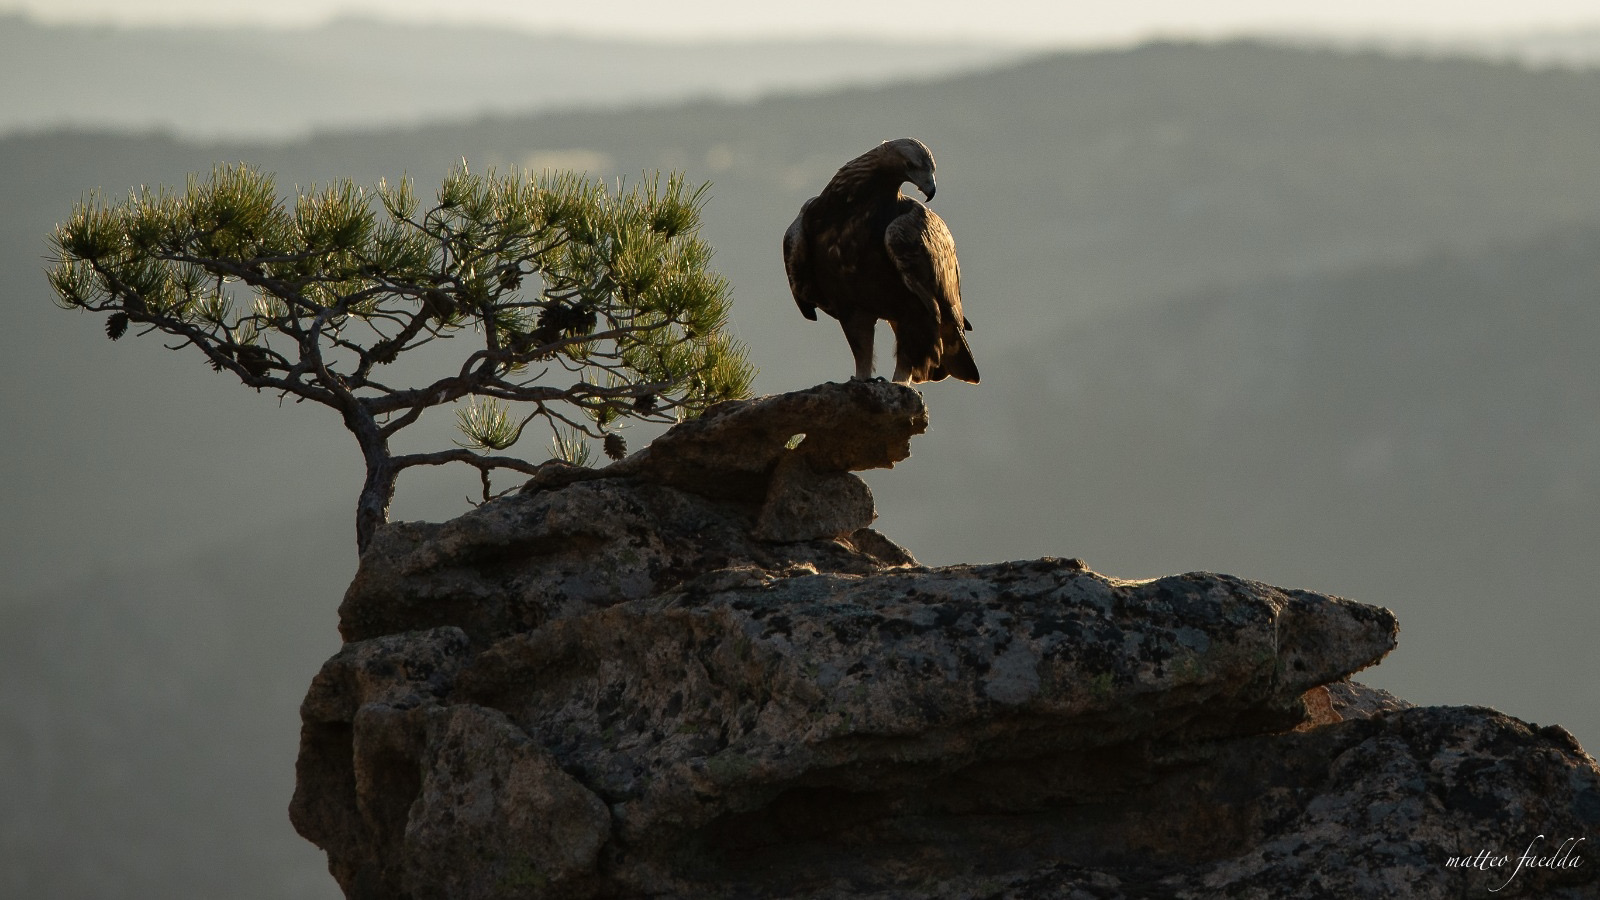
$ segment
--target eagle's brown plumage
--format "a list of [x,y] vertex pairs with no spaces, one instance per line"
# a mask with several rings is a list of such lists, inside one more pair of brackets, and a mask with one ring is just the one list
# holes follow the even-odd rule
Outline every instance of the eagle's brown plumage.
[[806,202],[783,238],[783,254],[790,288],[803,315],[815,321],[818,308],[840,321],[855,359],[857,380],[873,377],[873,339],[876,320],[888,320],[896,337],[895,381],[910,384],[953,377],[976,384],[980,377],[963,332],[973,327],[964,317],[960,293],[960,272],[953,239],[943,220],[923,204],[901,193],[901,185],[910,181],[931,201],[935,192],[934,161],[927,147],[916,139],[904,138],[884,143],[843,165],[819,195]]

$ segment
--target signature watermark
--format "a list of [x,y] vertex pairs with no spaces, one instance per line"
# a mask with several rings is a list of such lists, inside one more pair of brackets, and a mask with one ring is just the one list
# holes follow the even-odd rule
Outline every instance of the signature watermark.
[[1558,846],[1547,840],[1545,835],[1541,834],[1534,838],[1520,856],[1514,857],[1485,850],[1473,855],[1449,858],[1444,865],[1448,868],[1475,869],[1483,871],[1500,871],[1510,868],[1510,873],[1498,887],[1489,888],[1489,892],[1498,892],[1508,886],[1522,871],[1539,869],[1560,870],[1574,869],[1583,865],[1583,859],[1578,853],[1579,847],[1587,838],[1568,838]]

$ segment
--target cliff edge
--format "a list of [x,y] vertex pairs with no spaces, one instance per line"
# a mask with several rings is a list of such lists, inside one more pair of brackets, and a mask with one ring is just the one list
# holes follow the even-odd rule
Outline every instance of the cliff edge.
[[394,523],[377,534],[339,610],[345,647],[322,667],[305,699],[293,825],[328,854],[330,868],[349,898],[1097,898],[1600,897],[1590,837],[1600,825],[1600,770],[1569,734],[1479,708],[1419,708],[1347,680],[1394,648],[1399,626],[1387,609],[1208,572],[1132,582],[1097,573],[1075,558],[927,568],[875,530],[871,491],[852,471],[894,465],[928,424],[920,395],[893,383],[847,383],[721,405],[606,470],[549,464],[522,490],[444,524]]

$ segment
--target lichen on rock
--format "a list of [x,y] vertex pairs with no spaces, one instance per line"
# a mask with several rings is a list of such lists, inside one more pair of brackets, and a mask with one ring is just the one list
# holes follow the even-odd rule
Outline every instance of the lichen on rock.
[[[1458,896],[1490,878],[1445,863],[1475,843],[1512,845],[1531,829],[1588,834],[1600,823],[1600,774],[1574,741],[1484,709],[1419,709],[1346,680],[1393,649],[1399,627],[1389,611],[1330,596],[1203,572],[1135,582],[1105,576],[1070,558],[928,568],[871,528],[872,494],[851,472],[900,462],[928,419],[917,392],[891,383],[848,383],[716,407],[606,470],[550,465],[524,489],[445,524],[396,523],[377,534],[340,609],[345,648],[322,668],[307,696],[293,817],[351,897],[796,897],[1247,897]],[[1500,896],[1591,897],[1596,867],[1523,872]]]

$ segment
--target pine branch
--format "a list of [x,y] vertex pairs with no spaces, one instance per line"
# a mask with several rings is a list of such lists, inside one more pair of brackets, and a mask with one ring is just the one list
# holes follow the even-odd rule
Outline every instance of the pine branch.
[[[409,181],[377,187],[386,221],[373,211],[369,195],[346,180],[284,204],[269,177],[243,166],[220,168],[182,193],[138,191],[120,206],[81,203],[51,239],[58,256],[49,278],[62,306],[108,313],[107,337],[161,332],[177,339],[172,348],[197,347],[213,369],[232,372],[245,385],[337,408],[362,450],[369,471],[358,505],[358,542],[364,546],[384,518],[398,472],[413,466],[462,462],[486,472],[497,467],[532,473],[534,465],[511,457],[478,455],[467,448],[394,456],[387,442],[431,408],[470,398],[532,406],[516,429],[509,428],[509,409],[462,419],[494,448],[512,446],[532,418],[544,417],[556,432],[606,439],[607,454],[623,453],[624,444],[607,427],[621,417],[660,422],[747,391],[751,374],[738,347],[720,333],[727,318],[727,284],[706,268],[710,253],[695,235],[704,186],[687,194],[680,176],[614,194],[582,177],[562,176],[531,181],[454,171],[443,181],[433,206],[419,216]],[[371,375],[410,350],[470,331],[478,335],[453,372],[420,387],[393,386]],[[243,313],[233,312],[241,288],[255,296]],[[547,381],[561,371],[576,377],[565,387]]]

